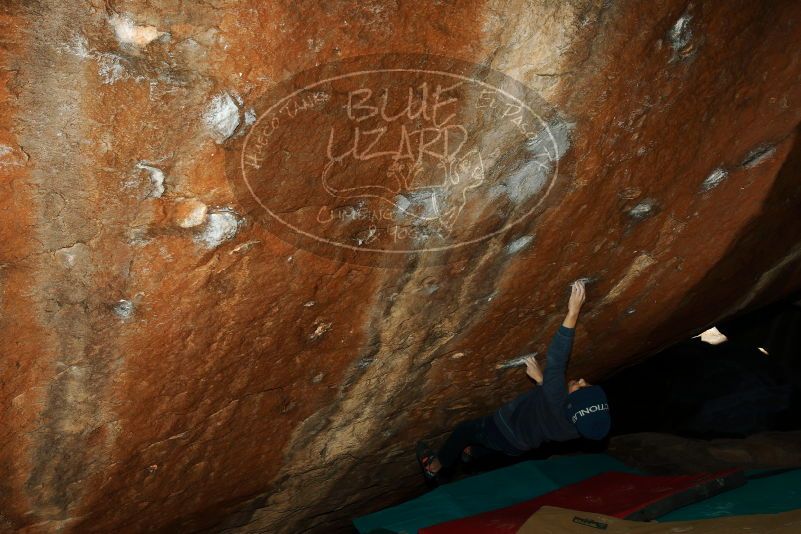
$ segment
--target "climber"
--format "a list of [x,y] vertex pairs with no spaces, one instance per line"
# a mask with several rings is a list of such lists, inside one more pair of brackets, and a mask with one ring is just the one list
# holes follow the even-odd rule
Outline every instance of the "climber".
[[417,457],[428,484],[437,485],[454,469],[459,459],[466,462],[494,451],[513,456],[521,455],[547,441],[565,441],[581,437],[599,441],[608,434],[611,423],[606,395],[600,386],[588,384],[584,379],[566,381],[566,368],[572,347],[574,331],[585,296],[585,283],[580,280],[572,284],[567,315],[549,345],[544,375],[533,356],[526,359],[527,375],[536,382],[535,386],[489,415],[459,423],[439,451],[435,453],[421,440],[417,445]]

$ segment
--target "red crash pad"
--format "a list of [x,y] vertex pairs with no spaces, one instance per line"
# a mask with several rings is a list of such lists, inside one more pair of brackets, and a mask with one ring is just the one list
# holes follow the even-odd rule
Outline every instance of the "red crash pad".
[[420,529],[419,534],[506,534],[515,534],[528,518],[542,506],[547,505],[635,520],[649,520],[660,516],[672,510],[744,484],[746,480],[741,470],[732,469],[715,473],[674,476],[657,476],[637,475],[619,472],[607,472],[545,494],[533,499],[508,507]]

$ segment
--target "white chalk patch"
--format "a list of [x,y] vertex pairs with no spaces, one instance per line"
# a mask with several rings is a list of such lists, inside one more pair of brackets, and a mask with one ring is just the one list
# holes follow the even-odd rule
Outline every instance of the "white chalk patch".
[[533,236],[526,235],[516,239],[508,244],[506,247],[506,254],[514,254],[521,251],[528,246],[533,241]]
[[98,64],[98,74],[102,79],[104,84],[113,84],[120,80],[128,77],[124,67],[121,62],[121,58],[115,54],[105,53],[99,53],[94,56]]
[[235,237],[239,227],[240,219],[234,211],[227,208],[209,212],[206,225],[197,239],[208,248],[215,248],[222,243]]
[[716,187],[728,177],[728,173],[725,169],[718,167],[702,182],[701,187],[702,191],[706,192]]
[[433,284],[428,284],[424,287],[423,291],[427,294],[430,295],[434,293],[439,289],[438,285],[431,283]]
[[374,362],[374,358],[363,358],[358,361],[356,365],[361,369],[364,369],[368,367]]
[[555,161],[560,160],[571,146],[571,136],[572,132],[575,127],[575,123],[554,120],[549,123],[547,129],[543,129],[527,141],[527,149],[534,154],[540,154],[545,153],[551,161]]
[[165,191],[164,184],[165,174],[159,169],[141,162],[136,165],[137,168],[147,171],[149,173],[151,184],[151,189],[147,196],[151,198],[160,198]]
[[527,365],[526,364],[526,360],[530,357],[536,357],[538,353],[534,352],[532,353],[526,354],[518,357],[496,365],[496,369],[501,369]]
[[122,15],[114,13],[108,20],[120,45],[133,45],[141,48],[146,46],[153,41],[166,34],[164,32],[159,32],[155,26],[143,25],[136,25],[132,19],[127,15]]
[[[571,145],[571,134],[576,124],[570,122],[554,120],[532,137],[526,141],[526,148],[530,155],[505,181],[505,194],[518,205],[539,193],[546,185],[553,172],[555,162],[561,159],[567,152]],[[496,195],[501,191],[490,191],[491,195]]]
[[61,263],[63,267],[70,269],[74,267],[78,261],[80,259],[86,256],[89,247],[82,243],[77,243],[69,247],[61,248],[55,252],[55,256]]
[[642,219],[646,218],[652,214],[654,209],[654,205],[653,201],[649,200],[644,200],[638,204],[628,212],[631,217],[637,219]]
[[231,136],[239,125],[240,121],[240,111],[238,105],[234,100],[227,92],[223,92],[212,99],[203,114],[203,120],[215,140],[218,144],[223,142]]
[[393,198],[393,202],[396,208],[396,214],[401,215],[407,213],[407,209],[409,208],[411,204],[410,200],[406,197],[402,195],[397,195]]
[[75,34],[66,47],[66,51],[67,51],[82,59],[87,59],[93,56],[88,48],[88,42],[85,36],[81,34]]
[[251,125],[255,122],[257,118],[254,109],[250,108],[245,112],[244,117],[244,121],[247,126]]
[[491,186],[487,192],[487,197],[492,200],[494,200],[507,193],[507,186],[502,183]]
[[134,309],[134,304],[129,300],[119,300],[115,305],[113,309],[115,314],[122,318],[128,318],[132,316]]
[[[0,160],[4,159],[7,155],[12,153],[13,149],[9,146],[0,144]],[[2,164],[1,161],[0,164]]]
[[180,228],[190,228],[198,226],[205,221],[208,209],[204,203],[196,199],[191,199],[182,203],[184,208],[182,211],[181,215],[176,218],[176,222]]
[[552,163],[547,157],[536,157],[525,162],[512,174],[505,180],[505,192],[510,199],[519,204],[534,196],[544,188],[551,173],[553,168]]
[[113,53],[107,52],[100,52],[89,49],[86,37],[81,34],[75,34],[69,42],[59,47],[60,51],[70,53],[81,59],[93,59],[97,62],[98,68],[98,74],[102,80],[102,84],[113,84],[120,80],[133,78],[137,82],[144,80],[144,76],[132,76],[126,69],[124,65],[125,58]]
[[671,28],[668,35],[674,54],[674,59],[678,57],[685,51],[684,49],[689,45],[692,38],[692,33],[690,23],[692,16],[688,14],[683,14],[674,24]]

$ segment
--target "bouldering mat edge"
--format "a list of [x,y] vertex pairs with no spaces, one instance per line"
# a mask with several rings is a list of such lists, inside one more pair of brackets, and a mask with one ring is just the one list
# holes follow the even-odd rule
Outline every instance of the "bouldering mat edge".
[[538,497],[511,506],[466,517],[421,529],[419,534],[514,534],[539,507],[548,505],[610,515],[616,517],[640,520],[649,520],[679,507],[744,484],[746,480],[744,475],[740,470],[732,469],[715,473],[701,473],[692,475],[654,476],[615,472],[603,473],[547,493]]
[[[636,474],[640,472],[605,454],[588,454],[586,455],[560,456],[547,459],[521,462],[510,466],[469,477],[449,483],[412,500],[354,519],[353,524],[360,533],[369,534],[378,529],[391,532],[413,534],[421,528],[472,515],[513,505],[605,472],[616,471]],[[486,488],[492,488],[492,492],[488,493]]]
[[666,534],[691,531],[709,534],[729,534],[733,532],[758,532],[762,534],[795,534],[801,531],[801,509],[779,514],[763,514],[744,516],[738,516],[663,523],[630,521],[600,514],[589,513],[544,505],[539,511],[532,515],[520,529],[517,534],[539,534],[546,532],[553,534],[592,534],[601,530],[608,534]]

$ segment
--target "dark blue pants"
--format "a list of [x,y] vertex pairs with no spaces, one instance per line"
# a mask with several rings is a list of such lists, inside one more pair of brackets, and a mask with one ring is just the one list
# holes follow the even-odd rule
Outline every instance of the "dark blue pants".
[[464,448],[470,445],[473,458],[495,453],[499,453],[518,456],[524,452],[518,450],[507,441],[496,427],[491,415],[483,417],[462,421],[454,429],[441,448],[438,454],[439,461],[446,473],[451,472],[456,465]]

